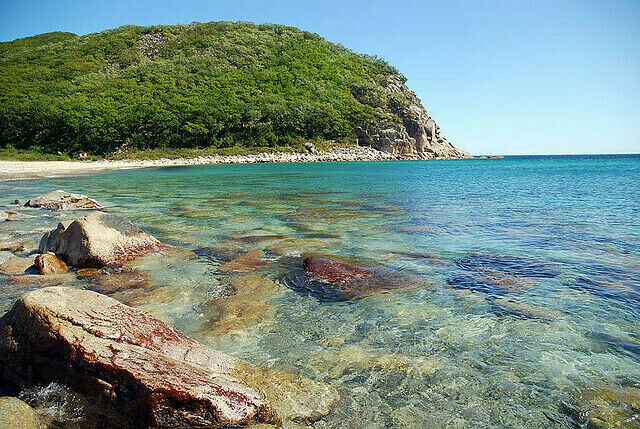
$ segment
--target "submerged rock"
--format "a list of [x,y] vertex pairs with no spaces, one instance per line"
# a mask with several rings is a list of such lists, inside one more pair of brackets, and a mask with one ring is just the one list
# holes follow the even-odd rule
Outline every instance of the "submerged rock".
[[621,388],[593,389],[582,392],[575,405],[563,403],[562,410],[587,428],[599,429],[628,428],[640,428],[640,389],[633,387],[621,387]]
[[[58,382],[97,401],[114,426],[133,426],[174,427],[243,425],[254,422],[280,423],[284,417],[303,421],[312,421],[328,413],[329,403],[337,398],[335,392],[319,383],[294,377],[294,383],[278,383],[270,370],[256,369],[232,357],[205,347],[150,315],[95,292],[58,287],[35,290],[21,297],[9,312],[0,319],[0,366],[3,383],[22,389],[32,386]],[[308,388],[298,393],[281,390],[294,385]],[[298,411],[289,413],[287,406],[294,404]]]
[[505,255],[498,255],[490,254],[476,253],[456,260],[456,265],[465,270],[488,273],[504,273],[512,276],[534,278],[552,278],[560,275],[560,270],[556,265],[527,258]]
[[76,274],[81,278],[90,279],[91,283],[88,289],[107,295],[111,295],[125,290],[144,289],[153,287],[152,278],[147,272],[132,268],[111,268],[107,267],[102,269],[86,268],[78,270]]
[[35,264],[39,272],[44,275],[55,274],[60,274],[68,272],[68,268],[64,261],[63,261],[52,253],[44,253],[36,256],[35,260]]
[[0,421],[3,429],[38,429],[42,427],[35,410],[30,406],[18,398],[12,397],[0,397]]
[[261,258],[265,255],[262,251],[253,249],[247,252],[219,266],[219,271],[226,274],[235,273],[247,273],[266,268],[270,266],[273,262]]
[[232,278],[230,287],[235,291],[234,295],[212,299],[209,303],[205,313],[207,322],[205,328],[206,332],[226,333],[255,326],[270,319],[276,311],[273,301],[281,295],[282,286],[268,278],[254,275],[247,275]]
[[72,222],[61,222],[56,229],[44,234],[39,245],[40,252],[53,252],[67,263],[76,267],[98,267],[122,264],[137,257],[166,247],[155,238],[139,229],[126,218],[102,212],[93,212]]
[[24,274],[37,273],[37,271],[34,265],[36,256],[32,255],[24,257],[22,256],[12,255],[0,264],[0,274],[11,275],[20,275]]
[[[383,267],[370,268],[357,265],[334,257],[314,256],[308,256],[302,260],[300,265],[294,263],[291,272],[282,280],[292,289],[312,295],[321,301],[350,301],[362,299],[378,292],[396,289],[415,284],[421,281],[421,277],[402,273]],[[294,258],[295,262],[301,258]]]
[[33,216],[28,215],[19,213],[14,211],[0,210],[0,221],[17,221],[33,217]]
[[57,190],[31,199],[26,202],[25,206],[43,208],[53,210],[65,210],[69,209],[76,210],[99,209],[104,207],[95,200],[84,195],[71,193],[61,190]]

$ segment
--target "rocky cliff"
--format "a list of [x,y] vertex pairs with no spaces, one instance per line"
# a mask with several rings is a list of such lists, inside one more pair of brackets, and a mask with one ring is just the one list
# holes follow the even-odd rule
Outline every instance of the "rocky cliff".
[[434,119],[430,117],[418,98],[397,75],[390,75],[385,90],[389,101],[388,106],[389,110],[401,119],[401,123],[391,127],[383,129],[373,126],[366,129],[357,126],[356,131],[358,144],[362,146],[368,146],[381,151],[418,159],[452,158],[470,158],[470,154],[457,148],[440,133],[440,128]]

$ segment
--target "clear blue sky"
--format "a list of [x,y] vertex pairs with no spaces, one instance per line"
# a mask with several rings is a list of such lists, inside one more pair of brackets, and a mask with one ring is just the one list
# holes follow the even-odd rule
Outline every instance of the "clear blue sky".
[[0,0],[0,40],[5,41],[50,31],[67,31],[84,34],[127,24],[168,24],[224,20],[280,23],[315,32],[334,42],[339,42],[354,51],[379,55],[398,67],[408,79],[408,83],[441,126],[443,133],[455,144],[475,154],[616,153],[640,152],[640,0],[620,0],[388,1],[305,1],[231,0],[223,1],[107,0],[68,0],[64,1]]

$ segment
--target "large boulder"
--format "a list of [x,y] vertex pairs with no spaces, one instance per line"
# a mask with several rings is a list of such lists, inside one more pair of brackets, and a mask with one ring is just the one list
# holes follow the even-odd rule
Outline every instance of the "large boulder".
[[97,267],[117,265],[124,263],[144,254],[159,250],[166,246],[150,235],[145,233],[128,220],[119,216],[102,212],[93,212],[74,221],[61,222],[56,229],[44,234],[39,245],[40,252],[53,252],[68,264],[77,267]]
[[[249,364],[204,346],[148,314],[120,303],[112,298],[90,291],[58,287],[49,287],[30,292],[19,299],[10,311],[0,319],[0,375],[2,383],[17,389],[54,382],[60,383],[96,401],[114,426],[149,427],[216,427],[247,424],[252,422],[281,423],[284,418],[293,418],[297,421],[312,421],[327,413],[327,406],[336,396],[331,389],[319,387],[320,383],[299,379],[297,384],[306,386],[300,396],[291,397],[275,388],[276,384],[254,387],[262,378],[274,378],[269,374],[265,377],[259,369],[254,375]],[[304,414],[287,413],[284,417],[279,408],[295,403]],[[266,395],[275,396],[271,404]]]
[[84,195],[71,193],[61,190],[57,190],[31,199],[26,202],[25,206],[43,208],[53,210],[66,210],[68,209],[77,210],[100,209],[104,207],[95,200]]

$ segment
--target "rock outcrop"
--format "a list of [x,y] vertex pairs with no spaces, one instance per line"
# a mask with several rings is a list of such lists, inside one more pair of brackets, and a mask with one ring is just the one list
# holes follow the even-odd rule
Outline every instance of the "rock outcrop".
[[26,202],[25,206],[30,207],[43,208],[53,210],[79,210],[100,209],[104,207],[95,200],[84,195],[71,193],[61,190],[57,190],[31,199]]
[[[319,389],[316,382],[299,380],[311,396],[290,397],[271,388],[253,387],[258,379],[265,378],[258,369],[255,375],[248,364],[204,346],[146,313],[127,306],[111,298],[94,292],[60,287],[49,287],[30,292],[18,300],[11,310],[0,319],[0,374],[2,382],[17,389],[54,382],[62,383],[77,392],[93,398],[115,426],[148,427],[224,427],[258,422],[280,423],[283,415],[277,407],[292,402],[305,414],[293,416],[299,421],[318,419],[326,411],[327,400],[336,398],[331,390]],[[269,402],[267,395],[274,395],[274,402]]]
[[118,265],[145,254],[167,247],[150,235],[145,233],[123,217],[102,212],[93,212],[74,221],[61,222],[56,229],[44,234],[39,245],[40,252],[53,252],[68,264],[75,267],[97,267]]
[[440,128],[428,114],[415,93],[411,91],[397,75],[390,75],[385,89],[389,100],[389,110],[400,118],[402,123],[386,128],[372,127],[368,129],[356,128],[356,132],[358,144],[362,146],[369,146],[375,149],[409,158],[423,159],[446,158],[471,158],[470,154],[457,148],[440,134]]

